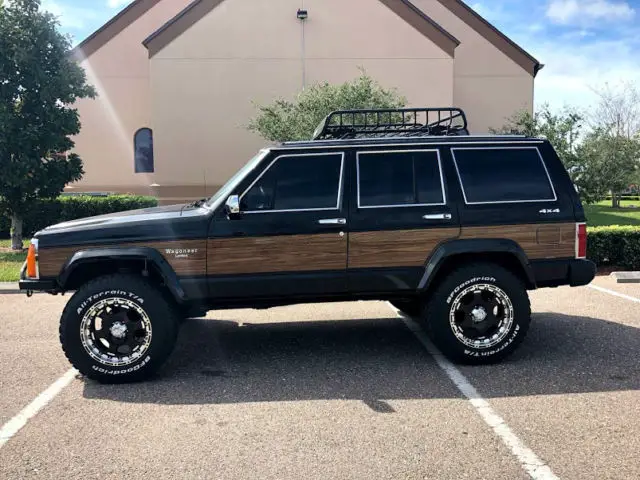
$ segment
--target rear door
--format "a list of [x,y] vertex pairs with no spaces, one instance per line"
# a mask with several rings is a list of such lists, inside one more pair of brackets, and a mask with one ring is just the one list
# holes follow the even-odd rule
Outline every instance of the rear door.
[[424,271],[425,262],[433,251],[441,242],[457,237],[459,233],[459,222],[457,210],[452,203],[445,180],[445,171],[439,148],[431,146],[408,147],[400,147],[360,149],[354,152],[354,185],[350,199],[348,276],[350,289],[355,292],[387,292],[392,293],[415,290]]
[[235,218],[219,215],[212,224],[209,238],[207,267],[211,295],[218,298],[281,297],[342,293],[346,291],[347,238],[346,231],[346,203],[343,195],[344,175],[344,154],[338,150],[324,153],[275,153],[267,159],[265,167],[239,189],[241,213]]

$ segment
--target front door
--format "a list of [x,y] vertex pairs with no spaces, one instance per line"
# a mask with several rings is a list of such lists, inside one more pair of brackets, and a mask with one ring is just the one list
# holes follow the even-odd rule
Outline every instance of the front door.
[[241,213],[234,218],[218,214],[212,223],[208,244],[207,270],[211,295],[215,298],[240,299],[244,297],[286,298],[324,294],[337,294],[346,292],[347,239],[345,202],[343,194],[345,155],[341,152],[274,154],[272,158],[267,159],[263,171],[248,185],[242,185],[239,190]]
[[435,248],[444,241],[458,237],[460,233],[458,214],[447,190],[439,149],[432,147],[416,147],[411,149],[399,148],[386,150],[368,149],[357,152],[355,166],[356,188],[350,200],[350,221],[348,272],[350,290],[357,292],[382,292],[394,294],[415,291],[424,272],[425,263]]

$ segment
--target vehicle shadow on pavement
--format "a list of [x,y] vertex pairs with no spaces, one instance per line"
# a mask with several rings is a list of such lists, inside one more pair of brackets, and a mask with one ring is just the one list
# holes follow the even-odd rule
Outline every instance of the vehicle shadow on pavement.
[[[199,404],[337,399],[359,399],[380,413],[394,413],[384,399],[413,399],[460,398],[460,394],[401,320],[396,317],[373,320],[349,320],[260,324],[239,324],[235,322],[204,319],[189,320],[182,327],[176,351],[156,378],[143,383],[126,385],[102,385],[90,380],[85,381],[83,395],[87,398],[139,403],[180,404]],[[502,364],[460,368],[484,397],[495,397],[597,392],[640,389],[640,329],[598,319],[547,313],[534,314],[530,333],[518,351]]]
[[506,362],[485,366],[462,366],[461,370],[485,397],[499,397],[640,390],[640,328],[600,319],[547,312],[534,314],[529,334],[522,345]]

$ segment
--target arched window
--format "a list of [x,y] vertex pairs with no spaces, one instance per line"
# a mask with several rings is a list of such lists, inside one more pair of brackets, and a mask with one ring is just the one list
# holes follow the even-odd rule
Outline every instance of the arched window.
[[147,128],[141,128],[134,134],[134,151],[135,173],[154,173],[154,168],[153,136],[151,129]]

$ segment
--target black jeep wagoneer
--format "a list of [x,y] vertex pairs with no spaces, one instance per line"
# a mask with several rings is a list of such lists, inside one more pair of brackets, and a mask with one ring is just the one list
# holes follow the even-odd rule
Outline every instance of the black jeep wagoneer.
[[382,299],[422,322],[436,345],[453,360],[474,363],[497,361],[512,352],[525,337],[530,321],[529,289],[590,283],[596,266],[587,260],[585,214],[572,182],[551,145],[543,139],[514,136],[469,136],[466,119],[461,109],[413,109],[332,112],[319,127],[313,141],[286,143],[261,151],[212,197],[187,205],[170,206],[95,217],[51,226],[35,234],[22,274],[21,290],[55,292],[76,291],[63,312],[60,328],[61,345],[72,364],[86,376],[105,382],[140,380],[151,375],[167,358],[173,349],[181,318],[220,308],[251,307],[262,308],[295,303]]

